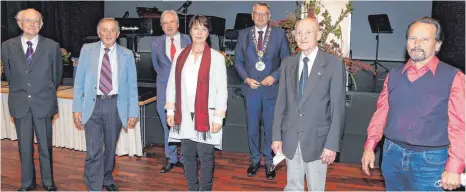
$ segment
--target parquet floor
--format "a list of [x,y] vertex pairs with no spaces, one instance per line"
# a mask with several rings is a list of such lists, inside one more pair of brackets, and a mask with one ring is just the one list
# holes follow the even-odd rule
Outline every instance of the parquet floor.
[[[162,174],[158,171],[165,162],[162,146],[148,148],[148,152],[154,157],[146,158],[121,156],[116,158],[116,164],[114,174],[114,178],[122,191],[183,191],[187,190],[187,185],[184,177],[182,168],[176,167],[171,172]],[[278,191],[282,190],[286,184],[286,166],[279,166],[277,169],[277,175],[276,179],[271,181],[266,179],[264,175],[264,170],[262,167],[254,178],[246,176],[246,170],[249,164],[248,155],[244,153],[223,152],[218,151],[215,153],[216,161],[213,190],[228,191]],[[336,163],[329,166],[327,178],[326,190],[332,191],[336,190],[341,191],[353,191],[384,190],[384,182],[380,172],[378,169],[373,170],[373,176],[365,176],[358,165],[352,165]],[[69,149],[53,147],[54,173],[55,182],[60,191],[86,191],[83,181],[83,167],[86,153]],[[5,140],[1,140],[1,191],[10,191],[17,190],[20,184],[20,163],[17,145],[17,141]],[[35,144],[35,163],[37,179],[37,183],[41,184],[40,169],[37,148]],[[43,190],[41,185],[38,189]]]

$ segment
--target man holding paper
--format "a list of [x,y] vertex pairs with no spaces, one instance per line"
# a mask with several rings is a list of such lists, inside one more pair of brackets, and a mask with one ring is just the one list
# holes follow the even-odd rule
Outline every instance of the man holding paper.
[[318,24],[316,20],[308,18],[300,21],[296,25],[296,32],[295,36],[298,46],[302,51],[283,60],[281,66],[281,75],[279,81],[278,94],[275,109],[272,138],[272,147],[278,158],[284,154],[287,161],[287,184],[284,191],[304,191],[304,176],[306,175],[309,191],[324,191],[328,164],[333,163],[340,146],[340,140],[345,114],[345,86],[346,74],[341,60],[337,57],[318,49],[317,44]]

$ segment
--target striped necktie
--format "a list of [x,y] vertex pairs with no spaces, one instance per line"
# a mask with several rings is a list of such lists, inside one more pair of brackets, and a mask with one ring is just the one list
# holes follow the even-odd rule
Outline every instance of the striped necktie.
[[25,42],[27,43],[28,47],[26,53],[26,58],[28,65],[31,65],[33,53],[34,53],[32,46],[32,42],[30,41]]
[[103,57],[102,62],[100,74],[100,81],[99,88],[102,92],[104,95],[108,95],[113,88],[112,87],[112,73],[110,61],[108,53],[110,50],[109,48],[105,48],[105,53]]

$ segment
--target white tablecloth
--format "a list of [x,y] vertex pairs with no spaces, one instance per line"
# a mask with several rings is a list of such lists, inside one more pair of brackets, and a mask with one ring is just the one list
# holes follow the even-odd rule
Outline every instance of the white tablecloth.
[[[82,151],[86,151],[85,131],[76,129],[73,123],[72,110],[72,100],[59,98],[58,100],[59,112],[57,118],[53,122],[53,146],[60,147]],[[139,121],[134,129],[128,129],[128,131],[122,128],[118,143],[116,150],[116,155],[142,156],[143,154],[141,136],[141,127]],[[17,140],[17,137],[14,122],[11,120],[8,107],[8,94],[2,93],[1,104],[2,102],[2,109],[0,117],[1,126],[0,137],[1,139],[5,139]]]

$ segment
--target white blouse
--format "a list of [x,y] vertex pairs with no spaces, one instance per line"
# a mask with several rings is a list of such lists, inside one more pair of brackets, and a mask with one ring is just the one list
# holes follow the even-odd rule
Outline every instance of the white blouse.
[[[169,142],[178,142],[182,139],[189,139],[198,142],[210,144],[219,149],[222,149],[222,130],[216,133],[209,132],[206,140],[199,136],[197,131],[194,128],[194,119],[190,116],[195,110],[195,101],[197,85],[198,74],[200,67],[202,56],[199,56],[195,62],[194,57],[191,51],[182,70],[181,80],[182,84],[181,85],[182,93],[181,97],[182,101],[182,121],[179,133],[174,131],[174,129],[170,129],[169,138]],[[224,56],[215,50],[211,49],[211,65],[209,75],[209,96],[208,100],[209,122],[211,126],[213,122],[220,124],[223,124],[223,120],[225,116],[227,105],[228,92],[227,87],[227,76]],[[175,56],[175,61],[173,62],[167,86],[167,96],[165,109],[167,109],[167,116],[174,115],[174,108],[176,100],[176,92],[175,77],[176,61],[182,49]]]

